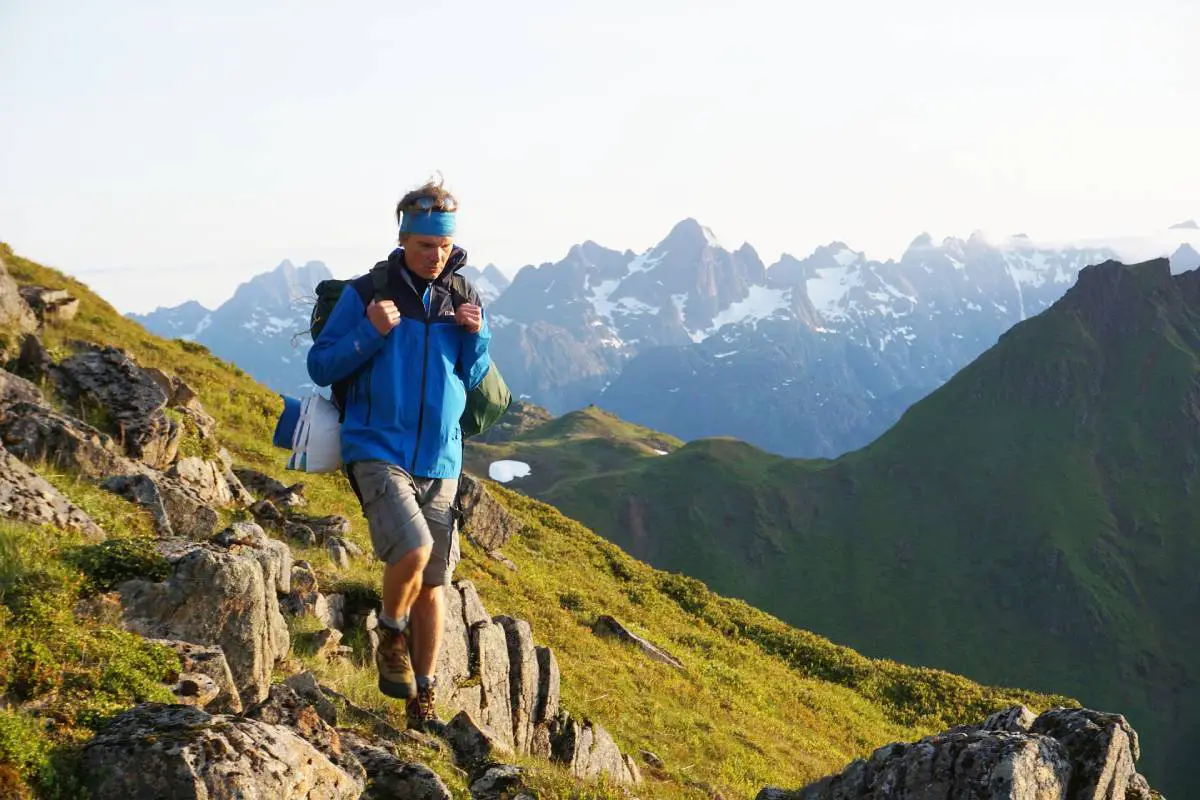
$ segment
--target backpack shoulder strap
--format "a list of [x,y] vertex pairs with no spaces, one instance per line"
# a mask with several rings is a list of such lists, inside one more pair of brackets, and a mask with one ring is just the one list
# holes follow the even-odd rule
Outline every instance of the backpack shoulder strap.
[[388,261],[385,260],[377,263],[371,270],[372,285],[374,292],[374,299],[377,303],[385,298],[388,282]]

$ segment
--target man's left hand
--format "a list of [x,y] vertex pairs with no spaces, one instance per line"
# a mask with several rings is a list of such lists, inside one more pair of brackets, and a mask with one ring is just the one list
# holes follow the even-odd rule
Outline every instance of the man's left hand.
[[458,307],[455,313],[455,318],[457,323],[470,333],[478,333],[482,325],[482,312],[480,307],[474,304],[464,303]]

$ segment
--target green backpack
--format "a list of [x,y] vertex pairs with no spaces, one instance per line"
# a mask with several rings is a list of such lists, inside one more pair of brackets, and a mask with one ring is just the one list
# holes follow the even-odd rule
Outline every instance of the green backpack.
[[[511,393],[496,364],[493,360],[484,378],[476,388],[468,391],[466,407],[460,419],[460,425],[464,439],[476,436],[490,429],[506,413],[512,402]],[[326,279],[316,286],[316,299],[310,321],[310,334],[315,342],[341,295],[353,281]],[[339,411],[340,422],[344,420],[346,394],[356,375],[352,375],[345,380],[334,383],[332,387],[333,400]],[[387,261],[376,263],[371,272],[376,301],[382,298],[387,286]],[[455,308],[467,297],[467,280],[456,273],[452,278],[452,292]]]

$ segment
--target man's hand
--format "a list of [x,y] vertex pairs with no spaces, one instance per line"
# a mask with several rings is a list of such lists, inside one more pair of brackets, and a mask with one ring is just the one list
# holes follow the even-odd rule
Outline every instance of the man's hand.
[[470,333],[479,333],[482,323],[482,315],[481,308],[477,305],[465,303],[458,307],[455,313],[455,318],[457,323]]
[[401,316],[394,302],[390,300],[385,300],[380,302],[372,301],[367,308],[367,317],[381,336],[387,336],[389,332],[399,324]]

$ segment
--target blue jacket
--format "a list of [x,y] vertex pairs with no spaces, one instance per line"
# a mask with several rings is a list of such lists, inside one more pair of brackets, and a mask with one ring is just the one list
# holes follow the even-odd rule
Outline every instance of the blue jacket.
[[376,459],[401,467],[417,478],[458,478],[461,472],[463,445],[459,420],[465,408],[467,392],[482,381],[490,367],[489,348],[490,334],[485,313],[480,331],[471,335],[454,321],[454,308],[464,300],[481,305],[477,292],[468,284],[467,297],[452,297],[451,276],[466,264],[466,253],[456,246],[443,272],[420,296],[397,248],[389,257],[386,298],[395,302],[401,314],[400,323],[385,336],[380,335],[366,315],[366,306],[376,293],[370,273],[358,278],[344,290],[308,354],[307,367],[314,384],[322,387],[349,380],[341,432],[343,463]]

